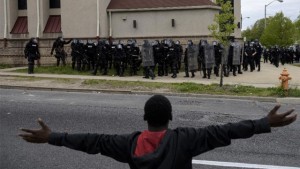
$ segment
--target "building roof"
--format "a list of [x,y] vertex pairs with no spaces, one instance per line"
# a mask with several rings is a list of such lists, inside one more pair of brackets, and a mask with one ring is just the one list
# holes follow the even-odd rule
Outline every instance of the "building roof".
[[28,21],[27,16],[21,16],[23,17],[18,17],[11,32],[9,33],[14,34],[27,34],[28,32]]
[[50,15],[47,22],[46,26],[44,30],[44,33],[61,33],[61,16],[59,15]]
[[212,0],[111,0],[111,1],[108,7],[107,6],[107,10],[129,9],[146,9],[165,8],[171,8],[186,7],[205,6],[218,6],[214,3],[210,1]]

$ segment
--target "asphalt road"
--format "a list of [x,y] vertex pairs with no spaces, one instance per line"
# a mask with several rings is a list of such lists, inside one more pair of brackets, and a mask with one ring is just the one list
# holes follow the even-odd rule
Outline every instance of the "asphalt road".
[[[144,103],[151,96],[147,95],[129,95],[113,94],[91,93],[76,93],[16,90],[0,89],[0,169],[63,169],[67,168],[78,169],[113,169],[118,168],[123,169],[129,169],[128,164],[123,164],[101,155],[91,155],[61,147],[57,147],[46,144],[38,145],[26,143],[17,136],[20,127],[29,128],[39,128],[36,120],[40,117],[50,126],[53,131],[59,131],[73,133],[83,133],[87,132],[94,133],[119,134],[130,133],[136,130],[142,130],[146,129],[146,123],[142,120]],[[253,164],[265,165],[282,166],[298,168],[300,164],[300,119],[293,124],[287,127],[273,129],[271,134],[256,135],[250,139],[240,140],[234,140],[230,146],[216,149],[201,155],[194,158],[197,162],[203,163],[205,159],[219,166],[196,164],[192,165],[194,169],[218,169],[231,168],[220,164],[217,162],[226,162],[226,164],[234,164],[236,168],[244,168],[243,164],[255,168]],[[202,127],[208,125],[222,124],[230,122],[236,122],[245,119],[254,119],[263,117],[276,103],[271,103],[254,101],[240,100],[210,99],[190,97],[168,96],[173,105],[173,119],[169,128],[175,128],[179,126],[186,127]],[[300,112],[300,105],[293,105],[282,105],[281,111],[296,107],[296,111]]]

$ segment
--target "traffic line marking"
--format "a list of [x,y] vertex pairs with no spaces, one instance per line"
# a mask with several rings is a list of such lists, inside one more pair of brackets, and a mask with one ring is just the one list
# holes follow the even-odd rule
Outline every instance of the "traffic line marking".
[[300,169],[300,167],[293,167],[281,166],[267,165],[251,164],[243,163],[225,162],[216,161],[198,160],[192,160],[192,163],[195,164],[205,165],[216,166],[228,167],[243,168],[260,169]]

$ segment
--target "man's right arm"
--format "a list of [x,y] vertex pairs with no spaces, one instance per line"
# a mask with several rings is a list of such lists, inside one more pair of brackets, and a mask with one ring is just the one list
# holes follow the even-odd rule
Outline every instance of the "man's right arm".
[[107,156],[111,157],[117,160],[122,162],[126,162],[129,155],[130,149],[128,146],[129,138],[130,140],[130,135],[117,135],[95,134],[75,134],[61,133],[57,133],[53,132],[52,134],[51,132],[48,142],[49,144],[57,146],[63,146],[72,149],[85,152],[89,154],[96,154],[100,153]]

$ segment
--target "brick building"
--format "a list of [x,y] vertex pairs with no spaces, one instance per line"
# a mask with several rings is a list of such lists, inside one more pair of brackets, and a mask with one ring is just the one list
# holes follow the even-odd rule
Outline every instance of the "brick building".
[[[10,64],[21,65],[26,63],[23,54],[24,47],[29,38],[38,36],[42,58],[41,63],[48,64],[54,63],[55,59],[49,55],[54,39],[60,36],[67,38],[77,38],[85,40],[90,39],[95,40],[99,38],[110,38],[120,40],[126,40],[131,38],[135,38],[139,41],[145,39],[156,39],[171,38],[177,40],[181,40],[184,44],[189,38],[197,42],[202,38],[211,39],[210,33],[207,27],[213,23],[214,16],[219,12],[220,7],[215,4],[213,0],[85,0],[4,0],[0,0],[0,6],[1,10],[0,17],[0,64]],[[240,26],[241,18],[241,5],[240,0],[231,0],[234,7],[235,23]],[[233,35],[237,38],[241,38],[241,29],[238,26]],[[67,51],[71,50],[67,46]]]

